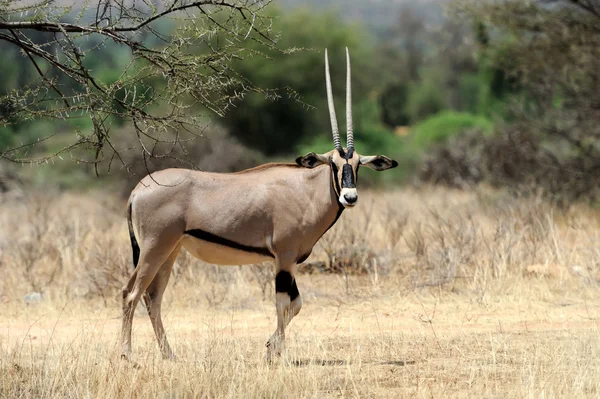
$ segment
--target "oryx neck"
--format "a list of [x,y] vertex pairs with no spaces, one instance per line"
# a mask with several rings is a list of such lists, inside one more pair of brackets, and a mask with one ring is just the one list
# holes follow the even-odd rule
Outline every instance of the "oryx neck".
[[314,204],[324,208],[327,208],[335,214],[338,210],[339,207],[343,207],[339,202],[339,188],[335,187],[340,185],[339,184],[336,173],[334,173],[335,164],[332,163],[328,165],[324,164],[310,169],[304,168],[303,170],[306,174],[306,179],[309,184],[305,187],[310,187],[310,196]]

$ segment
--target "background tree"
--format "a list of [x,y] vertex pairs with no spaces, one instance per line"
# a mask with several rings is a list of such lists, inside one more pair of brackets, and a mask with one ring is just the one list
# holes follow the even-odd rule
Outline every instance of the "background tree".
[[[67,152],[97,166],[101,162],[118,160],[125,165],[110,129],[126,120],[132,122],[137,140],[144,157],[169,157],[173,150],[197,134],[208,112],[222,116],[238,98],[252,91],[274,96],[270,91],[256,86],[232,68],[232,60],[244,58],[248,54],[247,43],[254,43],[252,54],[258,56],[277,50],[275,46],[278,37],[272,30],[271,18],[264,15],[263,10],[269,2],[250,0],[156,0],[152,2],[124,2],[105,0],[84,3],[80,8],[59,5],[51,0],[39,0],[35,2],[0,0],[0,41],[11,51],[19,50],[28,61],[27,73],[21,73],[3,63],[4,76],[28,77],[13,84],[10,79],[4,79],[5,91],[0,97],[0,139],[5,143],[13,141],[11,136],[25,124],[43,120],[59,119],[76,126],[87,118],[94,129],[80,129],[77,137],[54,151],[51,157]],[[0,152],[0,158],[18,162],[34,161],[28,155],[33,143],[21,143]],[[125,52],[125,56],[108,69],[98,69],[98,55],[107,47],[113,51]],[[57,132],[47,132],[44,138],[37,137],[35,141],[45,140]],[[204,114],[190,113],[191,109],[204,109]],[[38,77],[31,79],[30,70],[34,70]],[[164,29],[170,23],[175,29]]]
[[[462,18],[470,16],[475,23],[481,48],[486,63],[494,68],[493,88],[495,92],[513,91],[505,122],[489,140],[472,140],[468,135],[465,142],[451,144],[457,151],[443,151],[439,156],[446,158],[453,156],[457,172],[478,169],[475,175],[484,176],[494,184],[516,188],[520,191],[526,186],[542,191],[563,204],[583,198],[594,201],[600,198],[600,70],[600,0],[591,0],[485,1],[463,0],[456,4]],[[451,168],[444,166],[445,170],[432,176],[448,176],[448,180],[456,180]],[[433,161],[427,173],[431,173],[436,164],[443,164]],[[465,164],[471,164],[472,168],[464,168]],[[500,81],[510,82],[508,86]]]
[[[297,145],[321,135],[330,138],[330,123],[326,104],[323,49],[329,48],[332,82],[340,118],[344,118],[346,69],[344,48],[349,47],[351,56],[353,97],[356,113],[368,90],[373,90],[379,83],[371,60],[372,52],[370,48],[372,37],[357,24],[343,24],[336,15],[329,13],[317,14],[301,10],[291,14],[277,13],[281,16],[274,21],[274,30],[286,32],[277,44],[282,48],[289,50],[284,53],[273,53],[271,58],[254,57],[234,62],[236,70],[249,81],[261,82],[261,86],[280,88],[280,96],[274,99],[257,92],[249,93],[239,107],[232,108],[222,122],[236,138],[249,147],[257,149],[270,156],[280,154],[295,153]],[[261,44],[257,43],[249,46],[253,48]]]
[[391,26],[384,42],[379,51],[383,63],[391,66],[382,71],[390,82],[383,91],[380,99],[383,121],[390,126],[399,126],[408,125],[411,119],[405,105],[410,94],[409,84],[420,81],[420,71],[423,66],[427,44],[428,35],[425,25],[425,17],[413,8],[405,5],[399,11],[397,21]]
[[[51,171],[43,167],[18,169],[25,181],[49,181],[50,186],[81,187],[103,181],[89,178],[95,167],[110,180],[134,180],[148,171],[178,165],[226,173],[297,152],[329,150],[331,146],[323,83],[323,48],[330,48],[336,103],[343,108],[344,84],[343,47],[351,47],[353,70],[355,139],[364,152],[385,153],[398,159],[401,165],[389,174],[361,174],[362,184],[383,177],[390,183],[403,183],[420,171],[422,179],[465,187],[480,180],[521,191],[524,186],[569,199],[594,197],[591,187],[599,187],[598,146],[598,0],[475,1],[471,0],[370,2],[368,6],[359,0],[312,0],[305,2],[281,1],[276,8],[265,8],[263,3],[248,0],[143,2],[87,1],[88,11],[60,6],[69,0],[52,2],[0,0],[0,74],[0,153],[5,159],[27,161],[65,154],[92,164],[76,167],[70,162],[56,162]],[[444,13],[444,4],[459,12]],[[118,162],[120,173],[107,169]]]

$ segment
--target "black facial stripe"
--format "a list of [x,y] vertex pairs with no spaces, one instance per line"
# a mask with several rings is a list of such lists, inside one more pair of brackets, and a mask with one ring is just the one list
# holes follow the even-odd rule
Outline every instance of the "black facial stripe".
[[224,246],[240,250],[246,252],[254,253],[269,257],[274,258],[273,254],[266,248],[257,247],[249,246],[242,244],[220,237],[208,232],[198,229],[192,229],[185,231],[185,233],[196,238]]
[[339,197],[341,190],[339,183],[338,174],[338,169],[335,163],[331,159],[331,166],[333,174],[333,178],[334,190],[337,196]]
[[354,175],[352,167],[350,164],[347,163],[343,165],[342,174],[342,188],[355,188],[356,186],[354,180]]
[[275,288],[277,293],[287,293],[292,301],[298,297],[299,293],[295,280],[289,272],[284,270],[282,270],[277,273],[275,280]]
[[360,166],[360,163],[358,163],[356,169],[355,180],[355,184],[357,184],[358,180],[358,174]]

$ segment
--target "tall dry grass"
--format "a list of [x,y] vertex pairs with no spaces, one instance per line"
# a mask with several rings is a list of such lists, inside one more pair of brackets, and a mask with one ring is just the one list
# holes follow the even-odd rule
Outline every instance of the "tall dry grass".
[[[430,188],[417,191],[407,190],[362,193],[360,205],[355,209],[345,211],[341,219],[317,244],[302,272],[338,274],[347,293],[353,289],[351,276],[366,275],[372,287],[392,280],[398,289],[433,287],[459,291],[481,298],[496,293],[519,293],[514,289],[525,289],[527,274],[554,279],[553,289],[584,289],[598,285],[600,252],[599,210],[575,206],[567,210],[557,210],[539,198],[518,199],[492,191],[466,192]],[[17,201],[3,203],[0,212],[0,296],[4,302],[20,301],[27,292],[39,292],[48,300],[100,299],[105,306],[112,306],[132,269],[130,249],[123,202],[104,194],[97,193],[85,195],[69,194],[47,195],[37,192]],[[200,297],[194,294],[194,300],[216,306],[241,285],[251,290],[250,296],[267,297],[273,288],[272,268],[269,264],[246,267],[223,268],[204,264],[183,251],[175,266],[172,284],[180,292],[195,291],[198,286],[206,287]]]
[[138,364],[119,362],[117,341],[120,310],[120,290],[131,271],[131,256],[123,202],[105,194],[28,194],[24,199],[3,201],[0,208],[0,397],[315,397],[338,396],[364,397],[447,396],[476,397],[597,397],[600,393],[600,343],[598,325],[600,265],[600,212],[581,206],[558,210],[537,197],[516,198],[494,191],[464,192],[433,188],[384,192],[362,192],[358,208],[346,211],[335,227],[320,240],[297,279],[306,305],[291,325],[287,351],[282,360],[272,366],[264,363],[264,342],[275,327],[272,266],[218,267],[200,262],[183,252],[178,259],[165,297],[165,325],[179,360],[173,363],[160,360],[147,316],[140,307],[134,323],[134,357]]

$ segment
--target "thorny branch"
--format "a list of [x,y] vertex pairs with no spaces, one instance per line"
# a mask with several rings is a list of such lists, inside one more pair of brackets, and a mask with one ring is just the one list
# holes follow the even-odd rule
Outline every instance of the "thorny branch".
[[[0,159],[23,163],[46,161],[67,151],[76,161],[92,163],[98,173],[98,164],[105,160],[111,163],[115,160],[127,167],[120,152],[131,148],[120,148],[111,134],[111,128],[117,123],[131,123],[137,136],[137,148],[145,158],[169,157],[177,146],[197,135],[198,127],[206,125],[208,114],[222,115],[249,91],[273,95],[270,90],[257,87],[234,70],[233,62],[250,55],[268,57],[268,51],[281,51],[276,48],[278,36],[272,32],[272,21],[263,11],[270,1],[250,0],[158,0],[141,2],[106,0],[87,1],[81,9],[70,6],[61,6],[50,0],[39,0],[35,2],[0,0],[0,40],[18,47],[38,73],[40,79],[5,94],[0,93],[0,128],[47,118],[67,120],[87,118],[93,123],[93,132],[79,132],[76,141],[46,156],[30,157],[32,146],[44,139],[0,151]],[[129,48],[131,59],[114,81],[103,79],[90,65],[90,56],[108,46]],[[260,45],[249,50],[245,43],[248,39]],[[176,28],[165,28],[169,23]]]

